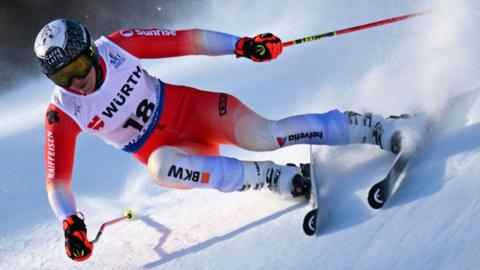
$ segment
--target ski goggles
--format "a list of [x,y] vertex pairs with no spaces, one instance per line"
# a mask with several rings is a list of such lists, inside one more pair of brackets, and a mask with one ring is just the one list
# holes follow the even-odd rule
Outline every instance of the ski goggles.
[[93,65],[93,59],[85,54],[82,54],[70,63],[58,71],[52,74],[46,75],[57,85],[64,88],[70,87],[72,83],[74,78],[81,79],[85,78],[88,74]]

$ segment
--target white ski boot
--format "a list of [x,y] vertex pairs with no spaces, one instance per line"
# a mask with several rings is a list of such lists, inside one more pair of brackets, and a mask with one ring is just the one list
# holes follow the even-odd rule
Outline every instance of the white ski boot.
[[310,182],[309,177],[308,164],[302,164],[298,167],[292,164],[285,165],[278,165],[269,161],[257,161],[259,162],[242,161],[244,168],[244,185],[237,191],[245,191],[250,189],[259,190],[266,187],[267,188],[274,193],[279,195],[282,197],[297,197],[304,196],[308,198],[310,194]]
[[360,143],[374,144],[387,151],[397,154],[401,151],[404,140],[405,133],[412,134],[416,133],[411,131],[417,127],[424,127],[421,125],[422,117],[411,117],[407,114],[403,114],[399,116],[389,116],[387,119],[380,115],[376,115],[371,113],[361,114],[347,110],[345,113],[348,119],[349,137],[349,144]]

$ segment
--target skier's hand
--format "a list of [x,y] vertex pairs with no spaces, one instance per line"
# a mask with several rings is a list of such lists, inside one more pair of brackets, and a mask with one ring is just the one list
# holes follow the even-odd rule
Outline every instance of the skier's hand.
[[235,53],[237,57],[245,57],[250,59],[256,62],[261,62],[268,61],[272,60],[276,58],[282,53],[283,45],[280,39],[274,35],[270,33],[266,33],[264,34],[260,34],[252,38],[248,37],[244,37],[239,40],[236,45]]
[[83,261],[87,259],[91,256],[93,248],[93,244],[88,241],[87,234],[86,226],[83,219],[83,214],[82,218],[76,215],[72,215],[63,221],[63,227],[65,234],[65,245],[66,253],[72,260],[79,261]]

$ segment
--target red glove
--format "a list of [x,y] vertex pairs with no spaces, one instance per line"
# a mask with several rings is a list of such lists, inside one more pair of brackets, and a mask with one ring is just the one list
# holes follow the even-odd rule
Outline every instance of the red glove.
[[260,34],[252,38],[244,37],[239,40],[236,45],[235,54],[239,57],[245,57],[250,59],[256,62],[261,62],[268,61],[272,60],[276,58],[282,53],[283,45],[280,39],[274,35],[270,33],[266,33],[264,34]]
[[86,226],[83,219],[83,214],[81,219],[78,215],[72,215],[63,221],[63,227],[65,234],[65,244],[66,254],[73,260],[78,261],[82,261],[86,260],[91,256],[93,248],[93,244],[87,240],[87,233]]

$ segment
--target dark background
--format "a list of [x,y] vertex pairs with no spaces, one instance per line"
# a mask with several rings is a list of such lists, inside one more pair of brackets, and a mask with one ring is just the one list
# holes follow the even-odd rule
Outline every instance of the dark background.
[[60,18],[69,18],[78,20],[86,26],[94,39],[123,28],[149,28],[153,27],[164,28],[173,27],[174,21],[184,21],[200,16],[205,7],[207,1],[199,0],[145,0],[141,1],[115,0],[106,1],[84,0],[71,1],[59,0],[19,0],[15,1],[1,1],[0,6],[0,59],[0,93],[7,91],[24,80],[41,74],[34,55],[33,46],[35,38],[42,27],[52,20]]

